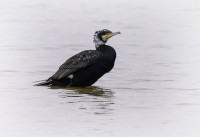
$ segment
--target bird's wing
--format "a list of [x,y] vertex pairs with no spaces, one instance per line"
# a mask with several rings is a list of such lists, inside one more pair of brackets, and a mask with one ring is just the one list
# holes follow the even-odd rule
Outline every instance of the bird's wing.
[[58,71],[51,77],[49,78],[54,79],[61,79],[65,78],[71,74],[75,72],[92,64],[96,63],[97,59],[103,54],[99,51],[93,50],[85,50],[87,51],[83,51],[75,55],[70,58],[64,63],[60,66]]

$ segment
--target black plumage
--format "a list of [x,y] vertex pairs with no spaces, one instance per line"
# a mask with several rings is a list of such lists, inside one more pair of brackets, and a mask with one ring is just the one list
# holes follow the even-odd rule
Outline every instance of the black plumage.
[[117,34],[119,34],[119,32],[115,33],[112,33],[111,31],[104,29],[105,30],[97,31],[94,36],[94,41],[96,48],[96,50],[86,50],[79,53],[73,56],[61,65],[56,73],[48,79],[36,85],[46,85],[67,86],[89,86],[93,84],[101,77],[112,69],[114,65],[116,57],[116,53],[114,49],[110,46],[106,45],[105,44],[109,38]]

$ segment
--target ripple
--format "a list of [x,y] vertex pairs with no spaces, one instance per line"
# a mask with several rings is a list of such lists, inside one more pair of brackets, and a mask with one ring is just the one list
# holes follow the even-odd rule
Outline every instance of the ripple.
[[1,72],[18,72],[20,71],[14,70],[1,70]]
[[183,106],[197,106],[198,105],[199,107],[200,104],[190,103],[178,103],[174,105]]
[[146,109],[152,109],[152,107],[132,107],[130,108],[137,109],[143,109],[141,110]]
[[196,91],[200,89],[190,88],[164,88],[162,89],[171,90],[184,91]]

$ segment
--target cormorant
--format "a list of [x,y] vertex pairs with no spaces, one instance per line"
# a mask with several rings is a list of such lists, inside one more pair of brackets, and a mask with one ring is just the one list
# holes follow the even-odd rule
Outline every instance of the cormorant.
[[79,87],[86,86],[90,86],[93,84],[101,77],[106,73],[107,73],[113,68],[115,61],[116,57],[116,53],[113,47],[106,45],[107,40],[113,36],[114,36],[121,33],[119,32],[112,33],[110,30],[104,29],[95,32],[93,41],[95,45],[96,49],[97,50],[86,50],[79,53],[75,55],[70,58],[60,66],[57,72],[52,76],[46,80],[43,81],[35,85],[39,86],[44,85],[66,86],[75,86]]

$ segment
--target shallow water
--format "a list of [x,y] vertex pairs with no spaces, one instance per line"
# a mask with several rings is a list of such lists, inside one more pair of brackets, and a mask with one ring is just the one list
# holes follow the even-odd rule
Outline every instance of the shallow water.
[[[19,1],[11,0],[1,1],[0,8],[0,84],[0,136],[5,137],[62,137],[66,136],[73,137],[111,137],[130,137],[134,136],[139,137],[199,137],[200,116],[200,38],[200,3],[196,0],[184,1],[172,0],[165,1],[151,0],[152,1],[138,0],[106,0],[97,1],[87,0],[82,1],[66,0],[37,0],[31,1],[21,0]],[[117,59],[114,69],[103,77],[91,87],[83,88],[63,88],[59,87],[33,86],[34,81],[45,79],[52,75],[65,60],[71,56],[85,49],[94,49],[92,38],[95,31],[104,28],[114,31],[121,31],[122,34],[112,38],[107,42],[117,50]]]

